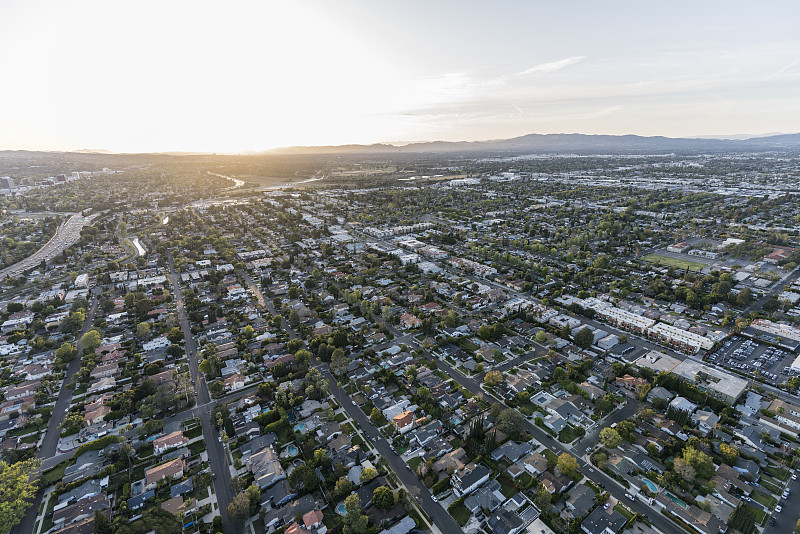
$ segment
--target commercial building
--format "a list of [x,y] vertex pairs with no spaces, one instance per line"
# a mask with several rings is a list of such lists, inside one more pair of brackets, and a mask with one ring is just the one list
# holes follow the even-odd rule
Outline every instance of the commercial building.
[[679,351],[691,354],[695,354],[700,350],[708,350],[712,348],[714,344],[712,340],[704,336],[670,325],[663,323],[657,323],[648,329],[648,336],[650,339]]

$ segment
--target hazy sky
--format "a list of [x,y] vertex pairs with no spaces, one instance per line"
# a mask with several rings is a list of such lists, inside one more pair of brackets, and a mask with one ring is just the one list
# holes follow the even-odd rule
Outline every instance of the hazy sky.
[[522,1],[335,1],[237,2],[0,0],[0,149],[107,149],[115,151],[190,150],[228,152],[294,145],[365,143],[391,141],[496,139],[532,133],[595,133],[682,136],[800,131],[800,1],[765,2]]

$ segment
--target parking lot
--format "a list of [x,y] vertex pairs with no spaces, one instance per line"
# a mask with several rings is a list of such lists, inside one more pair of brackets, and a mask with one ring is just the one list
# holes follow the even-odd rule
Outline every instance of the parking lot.
[[799,373],[790,369],[796,355],[788,351],[764,344],[739,336],[734,336],[728,340],[714,353],[708,356],[708,362],[737,370],[749,376],[760,376],[767,383],[774,386],[784,383],[790,377]]

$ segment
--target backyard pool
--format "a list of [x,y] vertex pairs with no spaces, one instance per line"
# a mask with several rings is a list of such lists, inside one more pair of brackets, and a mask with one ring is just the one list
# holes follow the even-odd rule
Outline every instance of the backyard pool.
[[644,478],[643,481],[644,485],[653,493],[658,493],[658,486],[648,479]]
[[668,498],[672,501],[677,505],[682,507],[683,508],[688,509],[688,505],[680,499],[672,494],[668,492],[666,494]]
[[335,509],[336,513],[342,516],[346,515],[346,511],[344,503],[342,502],[337,505]]
[[280,454],[280,458],[290,458],[298,455],[299,451],[297,447],[293,444],[290,444],[283,449]]
[[293,428],[295,432],[303,432],[305,428],[305,423],[303,422],[296,424]]

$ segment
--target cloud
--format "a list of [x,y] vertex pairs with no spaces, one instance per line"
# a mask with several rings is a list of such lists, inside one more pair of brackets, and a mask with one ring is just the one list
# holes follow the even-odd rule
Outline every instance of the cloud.
[[557,71],[585,60],[588,56],[574,56],[567,58],[555,62],[543,63],[517,73],[517,76],[521,76],[540,73],[541,74],[545,74]]

